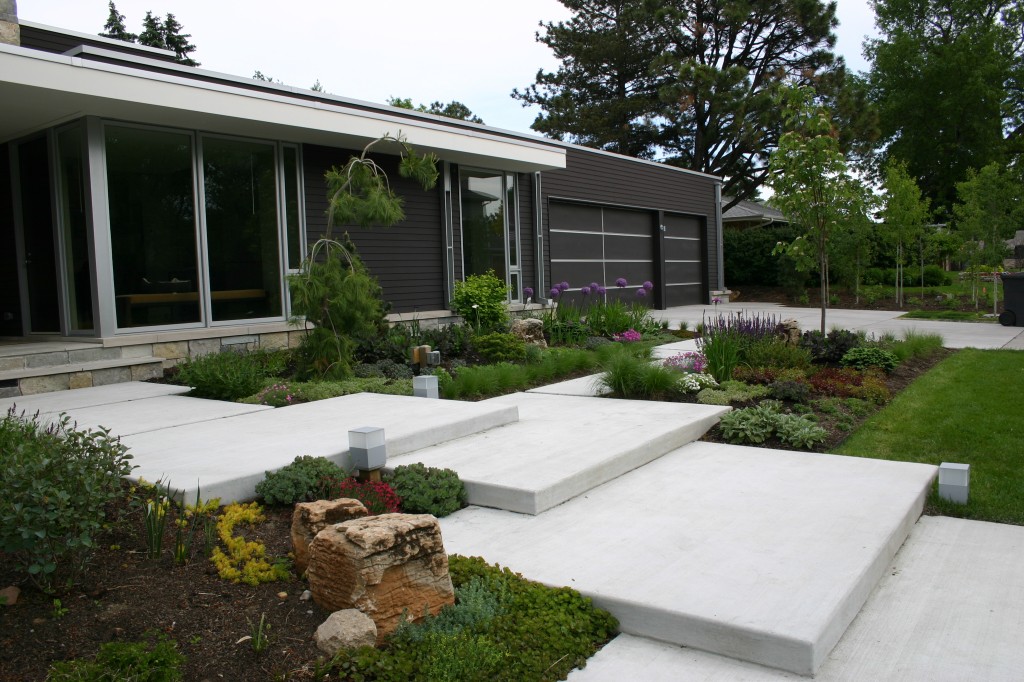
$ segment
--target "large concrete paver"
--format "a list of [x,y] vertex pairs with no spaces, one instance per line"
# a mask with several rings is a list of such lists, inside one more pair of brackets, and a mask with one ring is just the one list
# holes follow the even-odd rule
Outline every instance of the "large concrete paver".
[[156,397],[183,394],[190,391],[190,387],[144,382],[128,382],[101,386],[0,399],[0,410],[7,411],[11,406],[15,406],[18,412],[24,411],[28,414],[33,414],[38,411],[43,414],[56,414],[80,408],[119,404]]
[[[922,517],[861,611],[814,678],[820,682],[861,682],[869,679],[896,682],[958,682],[971,681],[1012,682],[1021,679],[1024,662],[1024,562],[1016,559],[1024,555],[1024,527],[940,517]],[[774,682],[802,677],[705,652],[629,635],[620,635],[588,662],[587,668],[571,673],[569,682],[616,682],[627,679],[649,682]]]
[[619,617],[622,631],[710,651],[806,675],[817,669],[864,603],[917,518],[937,468],[926,465],[722,445],[699,442],[681,448],[536,517],[471,506],[441,521],[447,551],[481,556],[548,584],[573,586]]
[[324,456],[349,469],[351,465],[348,454],[348,431],[363,426],[384,427],[389,454],[399,455],[516,421],[519,415],[514,405],[446,401],[400,396],[361,393],[342,397],[137,433],[122,439],[129,446],[139,467],[132,474],[151,481],[160,479],[184,493],[186,499],[194,499],[198,485],[205,500],[220,496],[222,503],[253,498],[256,484],[264,478],[266,471],[279,469],[300,455]]
[[519,422],[388,460],[391,467],[418,461],[430,466],[455,469],[466,486],[471,504],[530,514],[539,514],[703,436],[729,408],[714,406],[621,400],[577,396],[519,393],[484,401],[484,404],[514,406],[519,412]]

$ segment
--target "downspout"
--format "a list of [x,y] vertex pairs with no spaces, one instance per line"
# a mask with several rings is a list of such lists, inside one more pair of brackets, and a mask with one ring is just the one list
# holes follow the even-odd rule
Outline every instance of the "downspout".
[[723,231],[722,222],[722,211],[721,207],[722,191],[722,184],[719,182],[715,182],[715,221],[716,233],[717,255],[717,284],[715,288],[720,291],[725,290],[724,279]]
[[534,302],[541,300],[545,295],[545,272],[542,195],[541,172],[535,172],[533,178],[533,197],[535,232],[536,290],[535,288]]

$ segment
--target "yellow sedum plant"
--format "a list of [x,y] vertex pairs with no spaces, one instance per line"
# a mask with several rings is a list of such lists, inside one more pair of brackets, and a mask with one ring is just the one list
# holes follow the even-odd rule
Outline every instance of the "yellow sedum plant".
[[235,527],[241,523],[256,524],[264,520],[261,508],[255,501],[247,504],[235,503],[225,507],[217,525],[218,535],[225,548],[218,547],[214,548],[211,558],[221,578],[237,583],[241,582],[251,585],[288,579],[291,575],[284,565],[269,563],[265,557],[266,549],[262,543],[247,540],[243,537],[233,535]]

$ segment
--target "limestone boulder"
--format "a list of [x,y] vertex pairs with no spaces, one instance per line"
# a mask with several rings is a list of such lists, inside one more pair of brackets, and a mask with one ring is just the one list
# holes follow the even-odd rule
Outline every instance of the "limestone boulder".
[[300,575],[305,571],[308,564],[308,547],[317,534],[328,526],[367,516],[369,512],[360,501],[353,499],[341,498],[334,500],[324,500],[296,504],[293,514],[291,528],[291,535],[296,571]]
[[438,521],[431,515],[385,514],[349,521],[328,527],[318,533],[310,545],[307,576],[314,601],[323,608],[333,611],[355,608],[369,616],[376,623],[378,643],[398,626],[404,611],[413,622],[425,614],[436,615],[443,607],[454,603],[454,593]]
[[314,635],[314,639],[318,648],[332,658],[340,649],[356,648],[364,646],[374,646],[377,639],[377,628],[372,619],[356,609],[346,609],[332,613],[328,619],[318,627]]
[[779,326],[782,338],[787,344],[795,346],[798,345],[801,337],[801,331],[798,320],[793,319],[786,319],[781,322]]
[[548,347],[544,336],[543,320],[533,318],[514,319],[509,332],[527,343],[543,347]]

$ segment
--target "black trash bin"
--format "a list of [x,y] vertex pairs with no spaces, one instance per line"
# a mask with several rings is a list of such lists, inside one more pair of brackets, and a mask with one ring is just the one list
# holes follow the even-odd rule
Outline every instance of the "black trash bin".
[[1003,283],[1004,303],[1004,310],[999,317],[999,322],[1004,326],[1024,326],[1024,272],[1020,273],[1002,273],[1001,278]]

